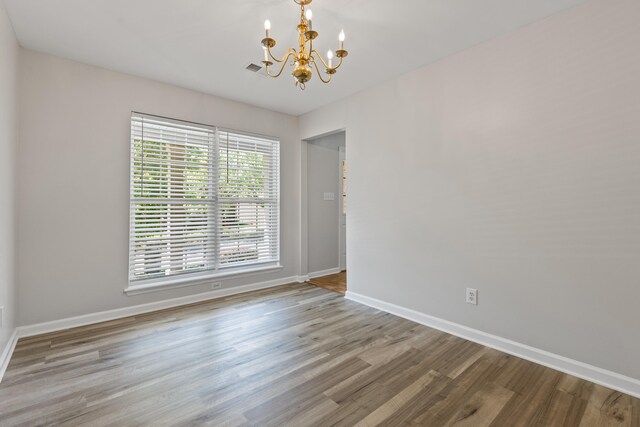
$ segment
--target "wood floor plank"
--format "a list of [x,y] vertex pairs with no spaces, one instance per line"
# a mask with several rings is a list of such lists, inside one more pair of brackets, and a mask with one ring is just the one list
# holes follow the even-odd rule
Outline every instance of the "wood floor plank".
[[417,380],[405,388],[399,393],[379,407],[358,423],[357,422],[356,427],[373,427],[378,425],[392,415],[418,393],[440,376],[441,375],[434,371],[429,371]]
[[537,416],[535,421],[536,425],[545,426],[563,426],[568,417],[569,413],[573,405],[574,397],[557,389],[552,392],[546,405],[542,407]]
[[443,425],[454,417],[457,412],[461,408],[479,391],[488,385],[500,370],[503,366],[503,360],[497,352],[489,352],[479,359],[453,381],[450,382],[440,393],[447,398],[441,400],[434,405],[423,405],[415,422],[424,424],[429,422],[433,422],[437,425]]
[[495,427],[507,425],[518,426],[527,426],[534,425],[540,420],[540,415],[544,413],[546,407],[550,402],[557,384],[563,374],[537,365],[533,365],[528,369],[524,369],[528,365],[523,365],[518,376],[518,381],[512,380],[507,388],[514,391],[514,395],[496,418],[492,424]]
[[397,426],[401,425],[586,426],[640,426],[640,400],[620,393],[344,299],[340,294],[306,284],[293,284],[52,333],[19,340],[0,388],[0,426],[194,426],[198,425],[259,426]]
[[513,392],[492,383],[488,383],[471,397],[454,415],[445,425],[447,427],[451,426],[462,427],[475,427],[488,426],[495,418],[512,396]]

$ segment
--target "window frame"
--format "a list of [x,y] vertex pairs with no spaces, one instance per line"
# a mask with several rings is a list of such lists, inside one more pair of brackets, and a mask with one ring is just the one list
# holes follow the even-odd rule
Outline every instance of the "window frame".
[[[281,185],[280,138],[189,121],[132,111],[130,118],[130,147],[129,156],[130,160],[129,199],[129,260],[127,273],[128,277],[125,294],[132,295],[166,289],[203,284],[219,278],[231,278],[254,275],[282,269],[281,261]],[[208,203],[208,209],[214,211],[208,221],[213,221],[213,232],[206,232],[209,243],[213,243],[215,263],[191,272],[181,272],[164,276],[132,278],[133,248],[135,244],[134,232],[136,228],[133,208],[141,203],[138,199],[147,199],[147,197],[136,197],[134,188],[136,160],[134,154],[134,121],[141,121],[144,127],[144,117],[168,126],[175,125],[194,128],[213,133],[215,141],[207,162],[208,176],[207,192],[214,192],[210,201],[200,203]],[[268,245],[272,258],[236,265],[220,265],[221,249],[219,241],[222,220],[220,214],[222,204],[226,199],[220,195],[219,182],[222,173],[218,164],[221,158],[220,137],[222,133],[238,135],[247,138],[255,138],[265,143],[272,142],[271,161],[276,163],[267,168],[257,169],[266,172],[273,181],[266,185],[275,197],[269,198],[268,206],[277,212],[267,214],[266,220],[275,242]],[[258,206],[261,199],[256,196],[253,200]],[[249,154],[253,151],[243,151]],[[270,246],[275,244],[275,250]],[[275,221],[271,216],[275,214]],[[242,152],[238,147],[238,152]]]

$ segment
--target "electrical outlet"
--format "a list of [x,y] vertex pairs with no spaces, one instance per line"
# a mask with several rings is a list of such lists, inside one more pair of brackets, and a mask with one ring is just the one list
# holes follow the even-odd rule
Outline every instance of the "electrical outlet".
[[211,289],[213,290],[220,289],[221,287],[221,282],[216,282],[211,284]]
[[466,303],[474,305],[478,305],[478,289],[468,288],[466,290]]

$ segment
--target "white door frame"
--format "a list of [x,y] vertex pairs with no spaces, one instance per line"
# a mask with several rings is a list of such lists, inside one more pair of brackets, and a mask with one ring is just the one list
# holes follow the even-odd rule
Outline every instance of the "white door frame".
[[[298,171],[299,181],[299,187],[300,203],[298,211],[299,237],[299,262],[297,270],[297,281],[302,282],[309,279],[308,260],[308,205],[307,182],[308,177],[307,162],[307,153],[308,141],[322,137],[342,132],[345,132],[345,142],[347,138],[347,128],[342,128],[320,134],[300,140],[300,167]],[[340,195],[342,194],[340,186]]]
[[338,205],[339,225],[339,246],[338,250],[339,260],[339,267],[341,271],[346,270],[346,214],[343,210],[343,163],[346,159],[346,147],[342,145],[339,149],[339,201]]

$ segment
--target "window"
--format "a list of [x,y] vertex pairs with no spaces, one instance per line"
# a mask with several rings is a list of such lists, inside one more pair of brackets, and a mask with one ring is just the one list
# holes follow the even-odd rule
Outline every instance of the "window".
[[277,265],[279,261],[279,142],[273,139],[202,125],[134,113],[131,120],[130,264],[129,282],[147,280],[162,281],[173,276],[195,273],[205,276],[243,271],[261,266]]

